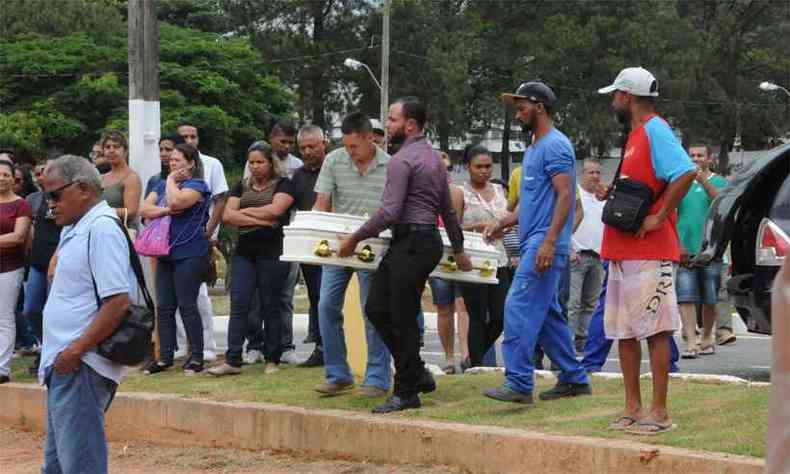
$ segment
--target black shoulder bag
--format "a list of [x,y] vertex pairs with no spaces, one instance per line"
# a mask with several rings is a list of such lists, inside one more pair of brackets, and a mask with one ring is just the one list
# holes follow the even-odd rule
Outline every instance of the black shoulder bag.
[[649,214],[652,205],[662,195],[663,189],[655,198],[651,188],[645,184],[635,180],[626,178],[620,178],[620,173],[624,158],[621,158],[606,201],[602,213],[602,222],[624,232],[635,234],[639,231],[644,220]]
[[[144,278],[141,263],[132,243],[124,227],[118,219],[110,218],[115,221],[121,231],[126,238],[129,248],[129,259],[141,292],[147,306],[131,305],[117,329],[106,339],[97,345],[97,353],[102,356],[116,363],[126,366],[134,366],[143,362],[152,353],[151,346],[155,316],[153,301],[148,291]],[[102,303],[100,299],[92,269],[90,265],[90,232],[88,238],[88,262],[98,307],[100,308]]]

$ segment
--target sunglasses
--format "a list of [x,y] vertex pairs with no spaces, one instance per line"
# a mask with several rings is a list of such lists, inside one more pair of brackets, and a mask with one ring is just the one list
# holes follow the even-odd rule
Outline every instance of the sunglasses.
[[72,185],[78,183],[73,181],[66,184],[54,190],[45,193],[45,197],[48,201],[56,203],[60,201],[62,194],[65,190],[67,188]]

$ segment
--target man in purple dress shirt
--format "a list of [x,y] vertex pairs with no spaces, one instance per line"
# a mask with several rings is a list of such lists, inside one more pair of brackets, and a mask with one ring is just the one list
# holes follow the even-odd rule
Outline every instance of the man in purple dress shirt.
[[339,257],[352,256],[358,243],[365,239],[376,236],[386,228],[391,228],[393,236],[390,247],[374,275],[366,304],[366,314],[393,355],[396,370],[394,393],[384,404],[374,409],[373,413],[387,413],[421,406],[418,394],[432,392],[436,387],[433,377],[425,368],[419,353],[419,331],[417,318],[426,281],[442,257],[443,243],[436,225],[438,215],[442,216],[460,271],[470,271],[473,267],[463,248],[463,233],[452,205],[445,166],[438,152],[434,151],[423,133],[427,113],[424,104],[413,96],[400,99],[390,106],[387,127],[392,141],[403,141],[399,152],[393,156],[388,166],[387,181],[382,198],[382,204],[377,213],[352,235],[340,237]]

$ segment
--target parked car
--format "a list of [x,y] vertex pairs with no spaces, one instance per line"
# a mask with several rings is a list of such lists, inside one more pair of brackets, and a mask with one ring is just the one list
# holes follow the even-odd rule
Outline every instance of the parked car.
[[727,282],[727,290],[734,305],[750,332],[771,334],[771,288],[776,275],[790,249],[790,160],[790,144],[786,144],[768,151],[761,157],[757,158],[735,175],[712,203],[705,224],[705,234],[702,249],[696,260],[703,263],[715,259],[721,258],[729,245],[730,250],[732,278]]

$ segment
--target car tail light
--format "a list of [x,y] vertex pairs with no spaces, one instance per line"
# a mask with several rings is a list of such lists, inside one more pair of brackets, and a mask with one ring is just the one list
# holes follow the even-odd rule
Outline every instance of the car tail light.
[[769,219],[764,218],[759,227],[757,235],[756,262],[757,265],[773,266],[781,266],[790,248],[790,239],[784,231],[777,225]]

